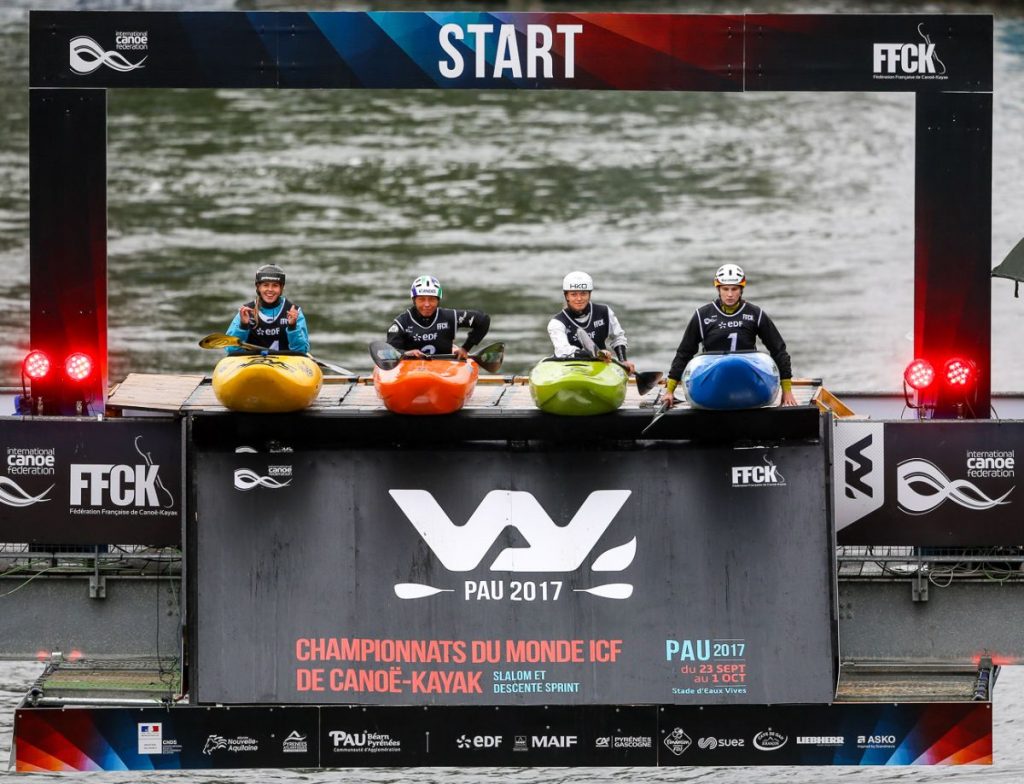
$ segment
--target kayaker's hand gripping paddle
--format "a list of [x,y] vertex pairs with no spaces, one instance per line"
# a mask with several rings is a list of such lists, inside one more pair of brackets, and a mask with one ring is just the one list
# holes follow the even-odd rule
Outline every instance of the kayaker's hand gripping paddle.
[[[635,375],[638,391],[641,396],[645,395],[659,382],[663,375],[662,371],[650,371],[648,372],[636,372]],[[584,350],[590,354],[594,359],[598,359],[599,350],[591,337],[582,327],[577,327],[577,337]],[[611,361],[629,372],[629,368],[617,359],[613,358]]]

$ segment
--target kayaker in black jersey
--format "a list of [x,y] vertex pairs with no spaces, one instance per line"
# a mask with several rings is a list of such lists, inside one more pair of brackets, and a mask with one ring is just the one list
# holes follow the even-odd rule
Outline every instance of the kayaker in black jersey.
[[613,311],[608,305],[590,302],[594,286],[591,275],[581,271],[574,271],[564,276],[562,289],[566,307],[549,321],[547,330],[554,347],[554,356],[558,358],[570,358],[576,356],[589,356],[579,340],[577,329],[582,328],[591,338],[599,349],[599,358],[607,362],[617,359],[628,368],[630,374],[635,373],[635,365],[627,359],[627,339],[625,333]]
[[[227,330],[227,334],[240,340],[272,350],[293,351],[305,353],[309,351],[309,337],[305,317],[300,307],[283,296],[286,280],[285,271],[277,265],[267,264],[257,268],[255,278],[256,298],[240,307]],[[237,348],[228,348],[228,353],[242,351]]]
[[[451,354],[460,359],[465,359],[472,348],[480,343],[489,330],[490,317],[481,311],[444,308],[439,307],[443,293],[441,283],[434,276],[419,276],[413,282],[411,288],[412,306],[395,318],[388,330],[386,339],[389,344],[402,351],[406,358],[421,358],[436,354]],[[455,344],[457,329],[461,327],[469,330],[468,336],[461,346]]]
[[780,332],[759,306],[742,299],[746,281],[744,270],[735,264],[725,264],[716,271],[714,282],[719,298],[697,309],[687,325],[671,366],[665,392],[661,400],[669,407],[675,404],[674,392],[689,361],[696,355],[701,344],[707,352],[732,352],[756,349],[756,339],[760,338],[779,369],[783,406],[798,405],[792,393],[792,379],[791,360]]

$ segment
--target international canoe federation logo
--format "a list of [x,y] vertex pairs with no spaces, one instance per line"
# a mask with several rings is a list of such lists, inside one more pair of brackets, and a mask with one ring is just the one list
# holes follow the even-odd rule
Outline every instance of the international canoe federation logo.
[[0,477],[0,503],[17,508],[21,508],[52,500],[47,496],[53,488],[53,483],[44,491],[36,496],[27,492],[12,480],[6,477]]
[[[631,495],[629,490],[592,491],[567,526],[557,525],[530,492],[494,490],[488,493],[464,525],[456,525],[443,510],[430,492],[423,490],[389,490],[390,495],[445,568],[453,573],[476,570],[506,528],[514,528],[528,543],[528,547],[506,547],[489,565],[490,571],[567,573],[578,569]],[[635,557],[637,544],[634,536],[626,543],[612,548],[597,557],[590,568],[595,572],[619,572],[628,567]],[[605,598],[626,599],[632,595],[633,585],[626,583],[609,584],[572,590]],[[453,590],[414,583],[395,584],[395,594],[402,599],[421,598]]]
[[936,52],[936,46],[925,32],[922,23],[917,25],[917,32],[923,41],[911,43],[873,43],[873,71],[875,79],[893,80],[898,79],[933,79],[940,80],[947,79],[945,65]]
[[[932,511],[948,500],[964,508],[974,511],[982,511],[1010,503],[1006,499],[1012,491],[1013,487],[997,498],[991,498],[974,484],[964,479],[951,480],[933,463],[924,459],[916,458],[903,461],[897,467],[897,500],[899,509],[908,514],[921,515]],[[920,492],[917,488],[921,488],[926,492]]]
[[[118,51],[107,51],[89,36],[78,36],[71,39],[69,45],[69,65],[72,71],[81,75],[91,74],[102,66],[106,66],[118,72],[125,73],[144,67],[144,63],[148,56],[144,56],[140,61],[133,63]],[[137,50],[140,45],[137,41],[131,43],[131,48]],[[142,45],[148,45],[146,34],[142,33],[143,38]]]
[[[248,491],[256,488],[261,487],[273,490],[284,488],[291,484],[291,478],[283,481],[273,476],[263,476],[250,469],[244,468],[239,468],[234,471],[234,489],[242,491]],[[290,466],[272,466],[271,468],[277,469],[288,468],[290,472]]]
[[680,756],[691,747],[692,741],[682,728],[675,727],[662,743],[676,756]]

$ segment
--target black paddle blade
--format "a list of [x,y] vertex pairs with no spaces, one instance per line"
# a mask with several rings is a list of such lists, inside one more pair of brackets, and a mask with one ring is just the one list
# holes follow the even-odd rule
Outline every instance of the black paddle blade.
[[381,341],[376,341],[369,344],[369,352],[372,360],[377,367],[383,370],[391,370],[402,360],[402,353],[388,343]]
[[499,342],[490,345],[484,348],[471,357],[488,373],[496,373],[500,368],[503,362],[505,347],[504,343]]
[[635,375],[638,393],[642,396],[645,395],[656,386],[663,376],[662,371],[651,371],[649,372],[637,372]]
[[240,346],[242,342],[240,339],[221,333],[212,333],[201,339],[198,344],[201,348],[208,349],[221,349],[229,347]]

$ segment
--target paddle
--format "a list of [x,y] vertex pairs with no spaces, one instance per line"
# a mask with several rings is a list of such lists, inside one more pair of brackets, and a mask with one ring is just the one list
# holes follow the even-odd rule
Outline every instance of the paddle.
[[[221,349],[231,347],[236,347],[259,352],[270,351],[264,347],[245,342],[238,338],[221,333],[212,333],[199,340],[199,347],[206,349]],[[305,356],[325,368],[341,375],[353,376],[357,374],[342,367],[315,357],[307,353]]]
[[[403,358],[404,353],[384,341],[376,341],[369,344],[369,350],[371,358],[376,366],[383,370],[392,370]],[[495,373],[500,369],[504,358],[504,343],[498,342],[485,347],[478,352],[468,356],[489,373]],[[439,359],[456,359],[455,354],[425,355],[426,360]]]
[[[658,406],[652,419],[646,427],[641,431],[641,435],[645,434],[649,429],[653,427],[655,423],[667,413],[668,413],[669,409],[667,398],[658,405]],[[667,391],[663,394],[668,395]]]
[[[664,374],[660,371],[649,371],[647,372],[635,372],[637,387],[640,396],[646,395],[661,379]],[[599,355],[599,350],[591,337],[582,327],[577,327],[577,337],[584,349],[596,359]],[[612,358],[612,362],[629,372],[629,367],[617,359]]]

